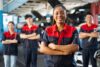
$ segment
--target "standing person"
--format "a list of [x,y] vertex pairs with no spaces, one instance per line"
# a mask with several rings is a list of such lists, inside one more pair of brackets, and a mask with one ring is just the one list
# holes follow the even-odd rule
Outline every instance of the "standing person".
[[31,63],[32,63],[32,67],[37,67],[37,50],[38,44],[38,40],[40,37],[40,32],[42,31],[40,31],[38,26],[33,24],[33,20],[32,15],[26,14],[28,15],[25,15],[26,24],[22,27],[22,28],[20,36],[23,40],[24,49],[25,61],[25,67],[31,67]]
[[83,51],[82,49],[83,59],[83,67],[88,67],[89,63],[89,60],[91,60],[91,63],[93,67],[97,67],[96,63],[96,59],[94,59],[94,54],[97,49],[97,41],[98,33],[95,29],[97,28],[97,25],[93,24],[92,23],[92,19],[93,19],[91,14],[87,14],[85,18],[86,23],[83,25],[82,25],[80,30],[79,37],[80,38],[82,39],[82,47]]
[[45,32],[43,36],[43,40],[39,45],[40,49],[39,47],[39,52],[43,53],[44,55],[45,53],[45,63],[46,67],[76,67],[74,60],[74,51],[75,53],[78,49],[77,40],[77,33],[75,28],[66,24],[65,22],[66,18],[66,14],[67,16],[66,12],[65,7],[64,9],[61,5],[57,5],[54,9],[53,14],[53,18],[55,22],[55,24],[47,28],[46,28]]
[[8,31],[6,32],[4,32],[3,36],[2,43],[4,46],[3,54],[5,55],[3,55],[4,59],[4,66],[7,67],[16,67],[16,63],[18,52],[18,46],[19,40],[20,42],[19,36],[14,30],[14,24],[11,20],[9,23],[8,21]]

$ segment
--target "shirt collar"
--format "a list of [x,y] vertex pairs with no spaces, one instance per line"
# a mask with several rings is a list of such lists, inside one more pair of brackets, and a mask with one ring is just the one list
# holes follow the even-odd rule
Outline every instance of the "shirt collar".
[[[53,27],[52,27],[54,32],[57,31],[58,31],[57,26],[58,25],[54,24]],[[68,26],[65,22],[64,25],[63,31],[66,31],[68,28]]]
[[10,33],[10,31],[8,31],[8,34],[14,36],[16,35],[16,32],[13,32],[13,34]]

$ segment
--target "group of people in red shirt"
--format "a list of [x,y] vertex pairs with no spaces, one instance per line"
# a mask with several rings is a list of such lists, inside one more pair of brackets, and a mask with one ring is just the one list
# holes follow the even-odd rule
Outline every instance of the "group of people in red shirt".
[[[87,24],[82,25],[80,29],[80,33],[78,33],[76,28],[65,23],[65,21],[67,17],[67,13],[65,8],[60,5],[58,5],[54,8],[53,13],[53,18],[54,24],[46,28],[43,34],[42,33],[41,35],[41,30],[38,26],[33,23],[33,20],[32,15],[26,14],[28,15],[25,15],[26,24],[22,27],[21,32],[22,33],[19,33],[15,32],[14,27],[14,22],[12,22],[12,21],[8,23],[8,31],[3,33],[2,44],[4,44],[4,49],[3,54],[5,67],[16,67],[16,64],[18,52],[18,45],[21,41],[23,44],[24,49],[25,67],[31,67],[32,64],[32,67],[37,67],[37,57],[38,53],[40,53],[44,54],[45,67],[77,67],[75,62],[74,59],[74,53],[79,50],[80,46],[79,45],[79,38],[82,39],[82,43],[83,47],[82,46],[83,60],[83,67],[88,67],[89,61],[90,58],[93,67],[97,67],[96,63],[96,59],[93,58],[94,53],[97,49],[97,41],[98,33],[96,30],[94,33],[94,28],[97,28],[97,25],[91,23],[91,19],[92,15],[88,14],[87,14],[85,19],[86,23]],[[89,42],[88,40],[91,38],[91,39]],[[42,35],[42,37],[40,36]]]

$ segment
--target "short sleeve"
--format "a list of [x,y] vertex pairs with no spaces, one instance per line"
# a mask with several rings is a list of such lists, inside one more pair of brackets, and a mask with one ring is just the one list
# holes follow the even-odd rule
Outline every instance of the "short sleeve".
[[22,27],[21,32],[21,33],[25,33],[25,32]]
[[79,50],[81,50],[80,43],[79,35],[76,29],[73,34],[73,44],[75,44],[79,46]]
[[79,33],[80,32],[84,32],[84,31],[81,26]]
[[49,42],[48,37],[46,32],[45,30],[42,37],[42,41],[43,41],[48,44]]
[[1,40],[1,41],[6,40],[6,36],[5,38],[4,32]]
[[41,35],[41,31],[42,31],[39,27],[36,32],[36,33]]
[[19,34],[17,34],[16,39],[18,42],[18,44],[22,42],[21,41]]

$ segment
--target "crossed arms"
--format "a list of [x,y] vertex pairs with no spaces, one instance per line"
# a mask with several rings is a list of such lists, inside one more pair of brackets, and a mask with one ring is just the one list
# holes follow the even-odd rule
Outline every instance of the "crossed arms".
[[[46,46],[47,44],[45,42],[41,42],[40,44],[39,42],[39,47],[38,51],[41,53],[51,55],[68,55],[73,53],[77,51],[78,49],[78,45],[73,44],[63,45],[57,45],[53,43],[49,43],[48,46]],[[40,39],[40,35],[35,33],[29,34],[27,35],[22,33],[21,35],[20,33],[20,37],[23,39],[28,39],[33,40]]]
[[98,32],[85,33],[86,32],[80,32],[79,34],[79,38],[83,39],[88,37],[92,37],[97,38],[99,34]]
[[20,34],[20,38],[25,39],[35,40],[40,38],[40,35],[35,33],[30,34],[26,34],[22,33]]
[[5,39],[7,40],[3,40],[2,43],[3,44],[7,44],[15,43],[19,42],[15,39],[11,40],[9,39]]
[[47,47],[45,42],[41,42],[39,45],[39,47],[40,47],[38,51],[44,54],[53,55],[68,55],[73,53],[77,51],[79,47],[77,47],[79,46],[74,44],[62,45],[55,45],[54,43],[50,43]]

